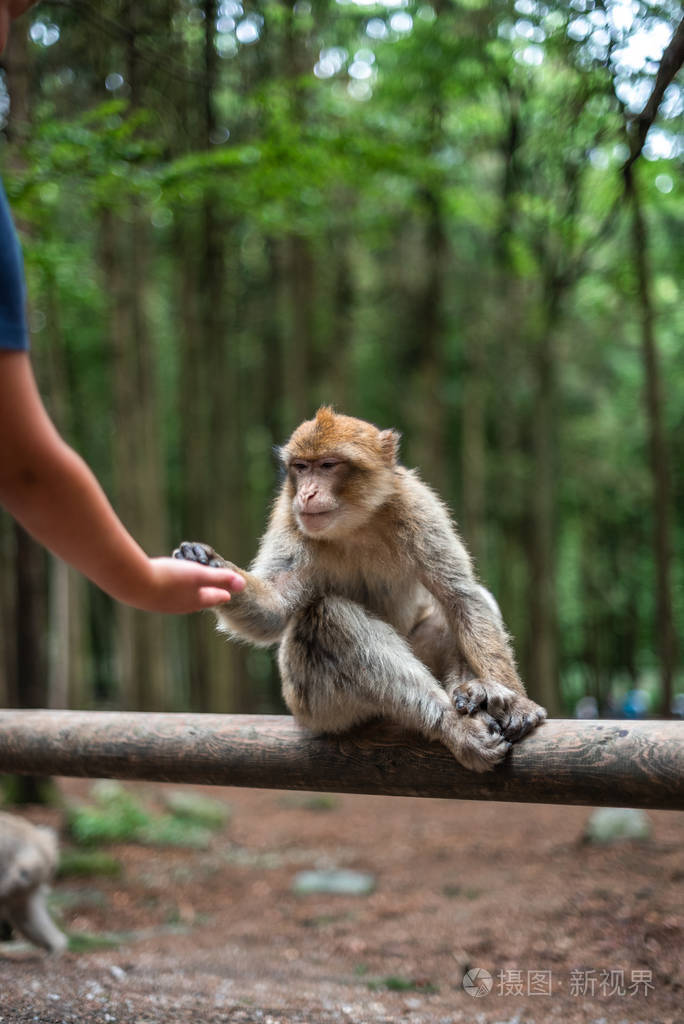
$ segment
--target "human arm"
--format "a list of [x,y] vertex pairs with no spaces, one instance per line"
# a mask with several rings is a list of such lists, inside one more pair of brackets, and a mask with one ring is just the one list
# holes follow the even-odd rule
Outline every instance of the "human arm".
[[243,579],[233,571],[176,561],[170,558],[149,558],[124,528],[88,466],[60,437],[41,401],[27,352],[0,351],[0,501],[28,532],[58,556],[71,564],[113,597],[143,610],[176,613],[198,611],[230,600],[230,592],[244,587]]

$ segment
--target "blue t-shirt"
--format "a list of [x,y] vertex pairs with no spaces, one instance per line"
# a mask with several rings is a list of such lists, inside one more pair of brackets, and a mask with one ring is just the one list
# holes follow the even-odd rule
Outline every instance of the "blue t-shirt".
[[0,349],[23,350],[28,349],[28,335],[25,312],[25,284],[22,257],[18,239],[15,231],[3,185],[0,180]]

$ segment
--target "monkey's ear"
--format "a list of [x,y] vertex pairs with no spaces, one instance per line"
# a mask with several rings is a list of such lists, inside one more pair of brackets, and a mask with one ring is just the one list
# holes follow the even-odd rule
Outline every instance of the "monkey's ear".
[[399,445],[401,437],[400,433],[393,429],[388,429],[380,432],[379,438],[381,450],[386,461],[392,466],[397,463],[399,452]]

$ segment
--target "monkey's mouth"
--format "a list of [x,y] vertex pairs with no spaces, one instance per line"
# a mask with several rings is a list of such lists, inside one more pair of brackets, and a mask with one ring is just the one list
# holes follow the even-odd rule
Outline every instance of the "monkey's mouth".
[[329,523],[333,517],[336,511],[335,509],[330,509],[317,512],[299,512],[299,518],[302,525],[310,532],[317,532],[325,528]]

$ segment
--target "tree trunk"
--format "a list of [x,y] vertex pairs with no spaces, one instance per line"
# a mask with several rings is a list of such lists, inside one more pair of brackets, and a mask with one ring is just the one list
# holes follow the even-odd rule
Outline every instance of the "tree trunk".
[[418,364],[414,372],[409,405],[407,412],[414,436],[412,450],[426,480],[442,494],[446,494],[446,484],[449,477],[446,466],[446,413],[444,393],[445,372],[444,359],[444,290],[445,266],[448,254],[446,236],[440,199],[434,192],[428,191],[423,194],[427,215],[424,238],[425,279],[416,300],[413,327]]
[[484,567],[486,527],[485,521],[486,513],[486,396],[487,390],[485,373],[484,340],[476,333],[468,332],[462,392],[461,426],[462,432],[462,502],[461,525],[468,548],[480,573]]
[[[110,347],[114,402],[114,472],[116,507],[125,525],[148,555],[164,554],[168,547],[163,499],[163,469],[161,448],[158,434],[159,414],[154,346],[149,332],[145,308],[145,294],[149,273],[148,230],[136,198],[131,199],[126,220],[119,222],[110,208],[101,211],[101,264],[105,283],[103,290],[110,300]],[[121,693],[124,706],[141,710],[165,707],[166,691],[164,626],[162,616],[142,613],[122,604],[116,604],[116,649],[118,657]],[[132,109],[141,106],[143,83],[138,50],[138,34],[144,26],[145,11],[133,2],[126,2],[123,14],[128,30],[124,56]]]
[[529,641],[529,691],[531,696],[545,706],[550,716],[558,716],[561,710],[558,675],[558,651],[555,567],[555,529],[556,495],[555,465],[557,389],[553,333],[558,317],[561,291],[551,280],[547,285],[545,323],[534,354],[535,383],[531,493],[531,534],[530,539],[531,567],[529,601],[530,624]]
[[[178,404],[181,425],[178,457],[182,469],[181,534],[174,538],[174,545],[184,538],[208,541],[238,565],[244,556],[241,508],[245,500],[242,454],[242,408],[247,399],[240,392],[239,337],[229,334],[229,311],[235,303],[232,278],[227,271],[227,239],[230,227],[224,213],[220,188],[208,183],[199,205],[176,212],[174,276],[180,357]],[[183,622],[180,696],[194,711],[241,711],[246,692],[245,650],[235,645],[221,643],[215,635],[213,616],[193,616]],[[202,117],[188,120],[189,146],[209,151],[216,133],[215,95],[218,85],[218,58],[215,46],[217,7],[215,0],[203,1],[203,74],[194,101]],[[187,252],[196,253],[196,259],[188,261]]]
[[[158,408],[152,350],[143,312],[141,289],[147,272],[142,229],[136,222],[137,212],[133,210],[133,224],[120,227],[109,209],[101,213],[101,264],[110,300],[110,334],[115,421],[114,454],[116,505],[123,522],[148,554],[161,554],[167,550],[161,488],[161,451],[157,433]],[[125,707],[144,710],[165,707],[165,648],[161,616],[142,613],[122,604],[116,604],[116,644],[122,700]]]
[[669,462],[663,424],[663,395],[651,284],[652,279],[648,251],[648,229],[641,202],[633,164],[626,165],[624,177],[626,197],[631,207],[632,257],[636,280],[640,314],[641,346],[644,371],[644,395],[649,438],[649,451],[653,490],[653,539],[656,575],[656,620],[654,630],[660,657],[661,699],[661,713],[668,716],[672,713],[673,683],[677,659],[677,648],[672,599],[671,566],[671,495]]
[[[85,649],[85,582],[83,577],[58,558],[52,556],[49,560],[48,609],[47,706],[51,708],[90,706],[92,699],[91,678],[86,673],[87,657]],[[45,340],[40,348],[41,366],[41,388],[48,410],[60,433],[69,441],[72,435],[69,411],[71,406],[69,393],[67,363],[67,348],[61,326],[58,291],[53,271],[48,264],[43,271],[45,285],[43,298],[46,312],[46,328],[38,337]]]
[[502,163],[498,221],[491,247],[493,264],[491,285],[486,281],[485,306],[477,312],[477,322],[487,323],[488,315],[493,318],[491,357],[487,365],[492,382],[495,447],[492,512],[497,530],[495,537],[496,594],[506,623],[512,631],[521,660],[523,677],[527,678],[529,667],[529,613],[527,609],[528,581],[528,562],[524,529],[527,504],[524,477],[520,468],[525,458],[522,425],[520,390],[514,383],[521,380],[525,371],[526,354],[523,343],[523,286],[515,271],[510,244],[514,229],[519,185],[518,164],[522,133],[519,94],[505,81],[500,95],[507,97],[505,129],[501,139]]
[[[313,311],[315,307],[316,277],[310,241],[294,226],[292,231],[276,244],[276,253],[279,281],[278,297],[282,327],[281,336],[280,366],[282,373],[282,433],[285,437],[303,420],[311,417],[313,413],[314,326]],[[284,0],[281,26],[276,57],[277,69],[283,81],[287,107],[284,114],[295,132],[306,122],[308,109],[301,82],[308,60],[305,41],[297,27],[293,0]]]
[[330,368],[327,389],[330,399],[342,412],[357,412],[352,407],[352,393],[350,360],[353,332],[354,284],[349,250],[350,240],[346,232],[341,231],[331,242],[334,264],[334,278],[331,308]]
[[315,410],[311,408],[312,380],[311,362],[314,342],[313,313],[315,283],[314,278],[314,267],[308,241],[298,235],[289,235],[278,244],[281,312],[281,353],[280,362],[283,374],[282,388],[283,422],[283,435],[288,435],[302,420],[310,418]]
[[[46,552],[23,528],[15,523],[15,569],[14,574],[16,587],[15,606],[16,621],[15,632],[16,653],[15,658],[16,676],[9,688],[10,706],[38,709],[47,706],[47,624],[46,593],[47,587]],[[45,803],[46,794],[43,782],[38,776],[16,777],[12,784],[12,800],[16,803]]]

